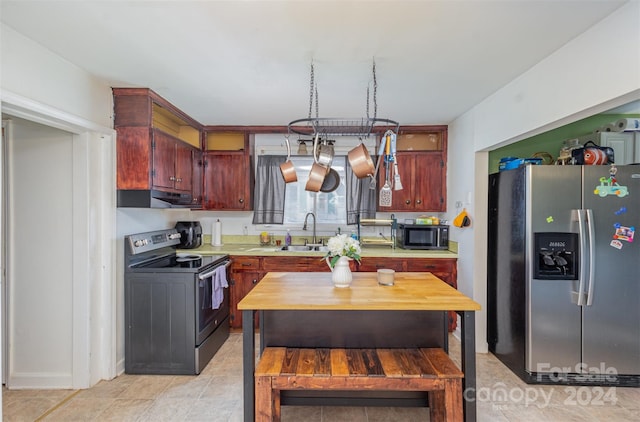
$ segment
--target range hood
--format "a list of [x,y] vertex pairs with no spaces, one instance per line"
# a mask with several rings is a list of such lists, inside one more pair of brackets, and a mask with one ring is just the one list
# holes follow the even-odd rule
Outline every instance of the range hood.
[[168,192],[156,190],[117,190],[117,207],[144,208],[190,208],[192,205],[192,197],[191,193],[182,193]]

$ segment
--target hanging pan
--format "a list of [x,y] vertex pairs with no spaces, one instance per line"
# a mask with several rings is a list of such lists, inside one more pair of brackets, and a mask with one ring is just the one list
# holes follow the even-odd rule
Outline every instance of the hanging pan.
[[287,159],[284,163],[280,164],[280,169],[284,179],[285,183],[297,182],[297,176],[293,162],[290,159],[291,152],[289,140],[287,135],[285,138],[287,149]]
[[360,144],[348,152],[348,159],[353,171],[357,178],[361,179],[374,174],[375,170],[374,164],[364,143],[360,143]]
[[[319,192],[322,186],[325,178],[330,169],[330,167],[324,165],[323,161],[325,164],[330,157],[329,166],[333,158],[333,149],[331,146],[331,153],[329,158],[329,150],[322,151],[327,155],[318,154],[319,150],[318,140],[319,136],[317,132],[314,141],[313,150],[314,158],[314,162],[311,168],[305,190],[313,192]],[[318,158],[323,158],[321,163]]]
[[320,189],[321,192],[328,193],[335,191],[339,187],[340,183],[340,177],[336,170],[330,169],[324,180]]

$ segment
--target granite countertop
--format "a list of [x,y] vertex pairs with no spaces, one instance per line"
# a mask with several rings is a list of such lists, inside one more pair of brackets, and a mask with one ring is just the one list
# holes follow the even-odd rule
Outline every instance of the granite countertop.
[[[191,253],[205,255],[226,254],[230,255],[251,256],[324,256],[327,252],[302,251],[304,252],[284,251],[280,251],[278,246],[261,246],[255,243],[251,244],[243,243],[226,243],[224,238],[222,246],[213,246],[207,242],[203,242],[203,245],[198,248],[192,249],[178,249],[178,252]],[[380,246],[363,246],[361,256],[365,257],[413,258],[458,258],[457,253],[451,250],[410,250]]]

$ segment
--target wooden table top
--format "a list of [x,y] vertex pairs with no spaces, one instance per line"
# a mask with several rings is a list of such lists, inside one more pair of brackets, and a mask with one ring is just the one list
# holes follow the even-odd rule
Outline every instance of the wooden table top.
[[243,310],[414,310],[437,311],[473,311],[482,309],[479,304],[450,286],[429,272],[396,272],[394,286],[382,286],[377,283],[377,274],[373,272],[353,272],[353,281],[349,288],[337,288],[333,286],[330,272],[270,272],[239,302],[238,309]]

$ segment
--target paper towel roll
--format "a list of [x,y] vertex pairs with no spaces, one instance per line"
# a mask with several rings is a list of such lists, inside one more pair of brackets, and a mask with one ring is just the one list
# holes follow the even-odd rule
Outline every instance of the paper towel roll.
[[615,126],[617,131],[640,131],[640,118],[623,118],[616,121]]
[[212,225],[212,245],[215,246],[222,246],[221,239],[221,223],[219,219]]

